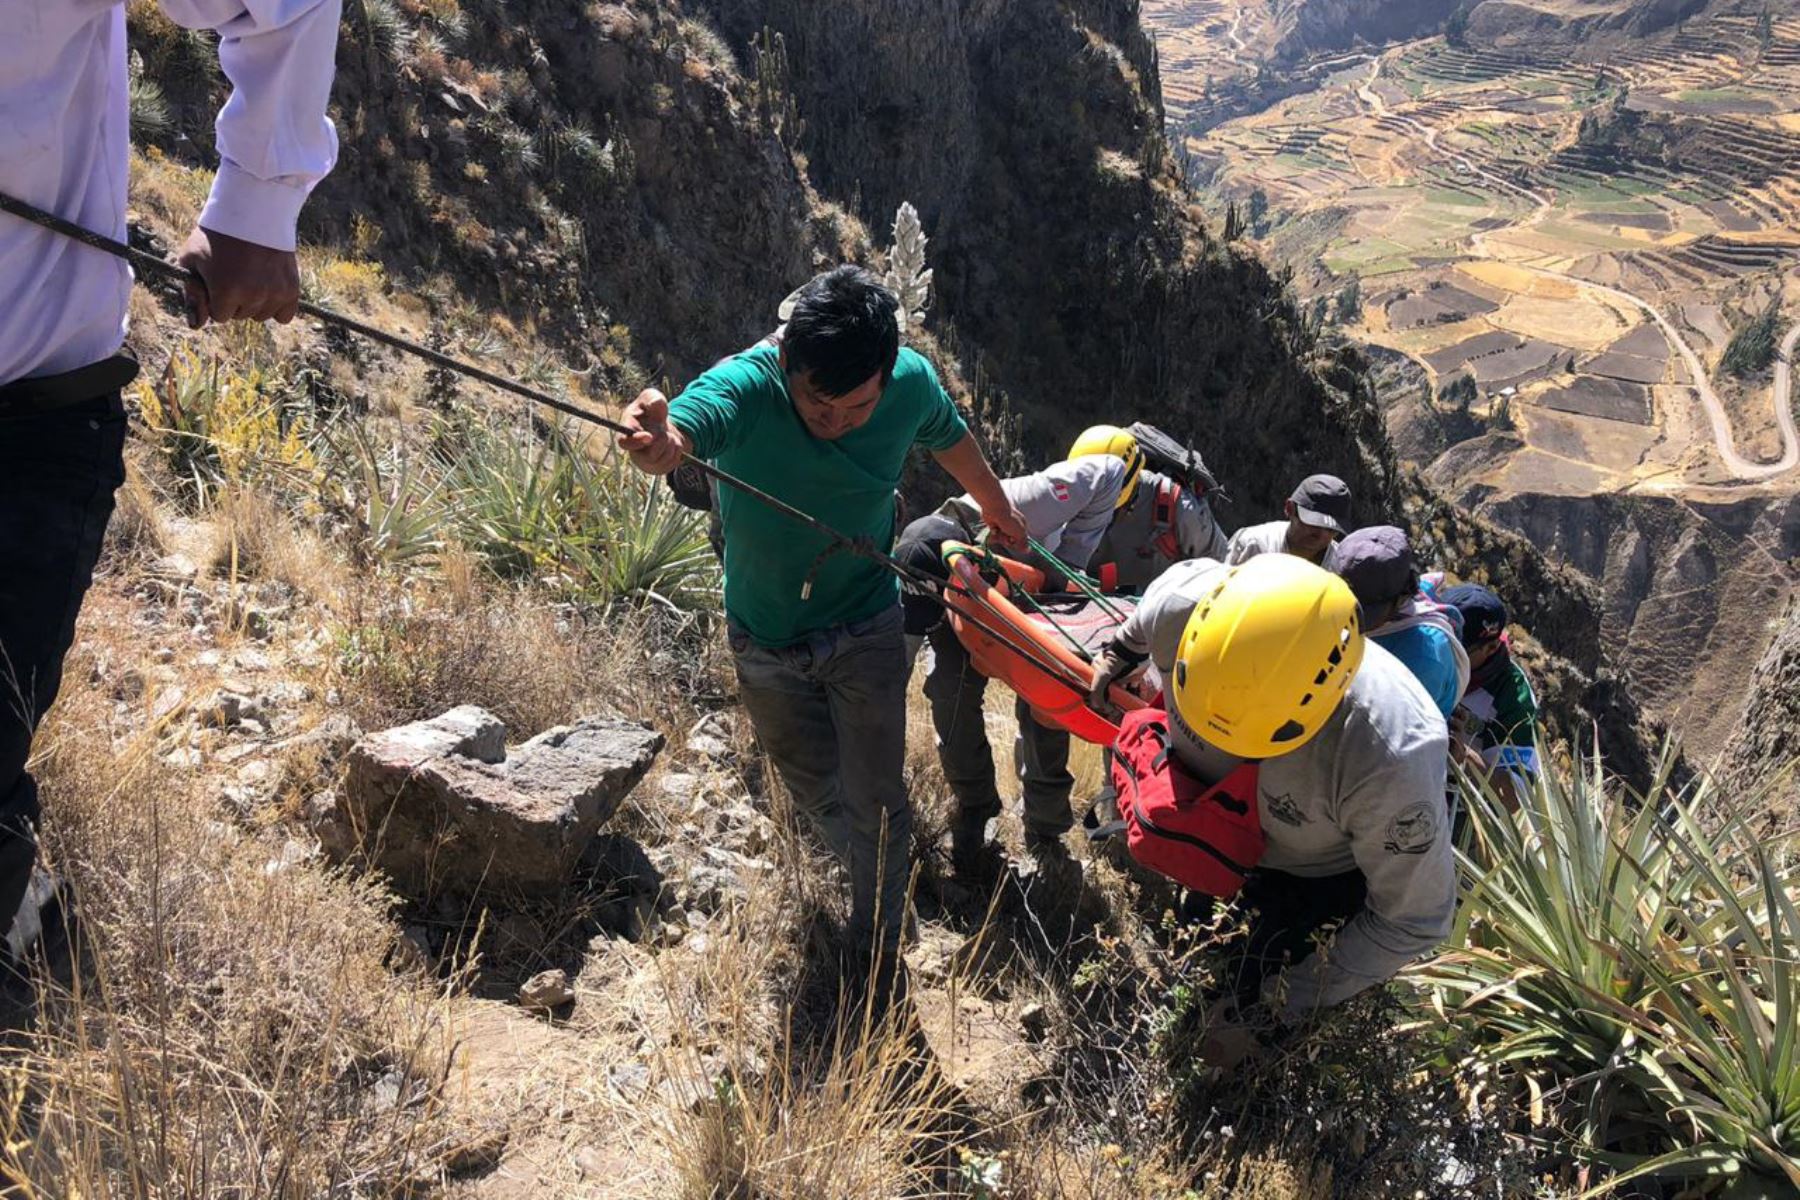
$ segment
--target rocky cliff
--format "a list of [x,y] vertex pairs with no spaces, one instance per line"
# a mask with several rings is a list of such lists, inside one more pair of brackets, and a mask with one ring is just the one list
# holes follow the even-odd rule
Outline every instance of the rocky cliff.
[[1486,498],[1465,496],[1478,511],[1525,535],[1536,548],[1598,582],[1603,602],[1601,629],[1608,653],[1628,672],[1636,695],[1681,731],[1686,745],[1703,756],[1718,752],[1746,716],[1745,681],[1770,638],[1771,626],[1800,578],[1800,499],[1756,497],[1714,502],[1643,496],[1572,497],[1534,494]]
[[1752,675],[1741,726],[1728,745],[1725,757],[1725,776],[1737,790],[1772,788],[1772,808],[1785,819],[1800,811],[1800,596],[1790,601],[1776,623],[1775,637]]
[[1464,0],[1302,0],[1279,7],[1287,29],[1277,44],[1276,59],[1287,62],[1320,53],[1429,36],[1439,31],[1445,22],[1461,5]]

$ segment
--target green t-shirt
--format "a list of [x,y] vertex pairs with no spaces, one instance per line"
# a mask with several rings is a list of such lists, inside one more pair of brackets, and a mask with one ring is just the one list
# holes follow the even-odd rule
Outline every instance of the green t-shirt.
[[1537,699],[1526,674],[1509,656],[1502,669],[1486,684],[1472,684],[1462,702],[1475,722],[1483,757],[1490,767],[1499,766],[1511,770],[1535,773],[1539,765],[1536,750],[1538,715]]
[[[914,351],[902,348],[892,377],[867,424],[832,442],[810,435],[789,396],[777,346],[760,344],[706,371],[671,403],[671,418],[692,440],[694,454],[853,537],[866,535],[885,550],[894,535],[894,497],[908,452],[916,442],[933,451],[948,449],[967,435],[967,427],[928,361]],[[725,599],[727,611],[758,642],[772,647],[793,644],[815,631],[872,617],[898,601],[896,577],[868,559],[840,550],[820,564],[809,599],[801,601],[802,588],[829,539],[724,483],[717,489],[725,548]]]

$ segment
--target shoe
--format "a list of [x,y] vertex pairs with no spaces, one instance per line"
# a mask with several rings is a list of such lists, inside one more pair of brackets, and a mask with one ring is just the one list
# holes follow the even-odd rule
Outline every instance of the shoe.
[[1033,880],[1060,889],[1066,888],[1079,889],[1082,878],[1082,867],[1070,852],[1063,835],[1038,832],[1027,830],[1024,840],[1024,848],[1028,861],[1028,873]]
[[988,839],[988,828],[993,818],[984,816],[979,818],[966,818],[959,815],[953,822],[951,830],[951,855],[953,872],[958,876],[967,877],[979,876],[994,864],[997,857],[993,843]]
[[37,865],[20,908],[0,944],[0,1030],[20,1029],[30,1024],[36,1014],[40,980],[61,989],[71,986],[78,968],[80,937],[71,888]]
[[862,955],[846,955],[843,961],[840,1020],[847,1022],[843,1031],[856,1043],[876,1033],[902,1026],[912,1014],[910,974],[902,956],[885,954],[879,965],[873,967]]

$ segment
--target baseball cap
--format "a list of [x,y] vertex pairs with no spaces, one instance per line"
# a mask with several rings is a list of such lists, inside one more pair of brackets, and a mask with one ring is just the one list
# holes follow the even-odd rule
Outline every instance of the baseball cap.
[[1508,625],[1505,605],[1494,592],[1481,585],[1464,583],[1444,589],[1437,595],[1440,601],[1457,609],[1463,617],[1462,641],[1466,647],[1478,645],[1499,637]]
[[1335,570],[1349,585],[1360,604],[1370,607],[1417,591],[1418,579],[1408,537],[1404,530],[1393,526],[1375,526],[1361,529],[1349,534],[1339,543],[1335,559]]
[[1315,474],[1304,479],[1290,498],[1296,506],[1298,519],[1309,525],[1343,533],[1346,525],[1350,520],[1351,496],[1348,487],[1340,478],[1327,474]]

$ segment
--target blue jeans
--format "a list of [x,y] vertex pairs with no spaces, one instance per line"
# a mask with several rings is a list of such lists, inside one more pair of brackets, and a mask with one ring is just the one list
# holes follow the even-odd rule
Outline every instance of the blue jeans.
[[859,948],[872,948],[878,931],[887,962],[897,949],[903,921],[909,866],[912,814],[903,776],[908,668],[899,605],[872,618],[816,632],[799,644],[772,648],[760,645],[733,620],[728,629],[742,698],[763,749],[773,761],[799,810],[815,824],[826,845],[849,864],[852,885],[851,938]]
[[114,491],[124,480],[123,447],[127,422],[119,396],[113,395],[50,411],[21,408],[0,409],[0,937],[8,930],[25,894],[35,858],[39,806],[37,785],[25,767],[35,729],[56,698],[62,679],[63,660],[73,641],[77,615],[92,578],[114,502]]

